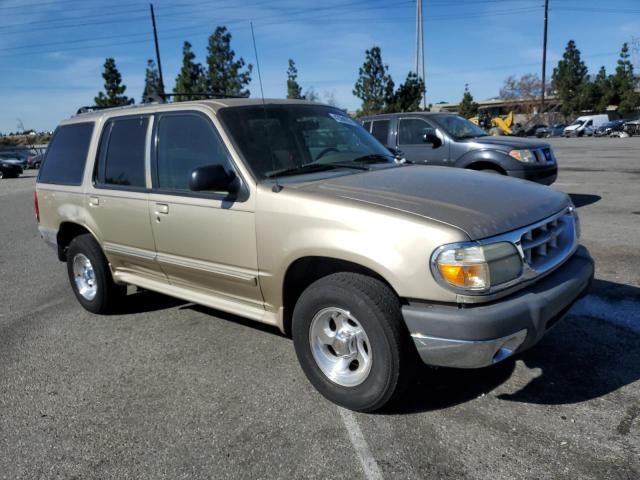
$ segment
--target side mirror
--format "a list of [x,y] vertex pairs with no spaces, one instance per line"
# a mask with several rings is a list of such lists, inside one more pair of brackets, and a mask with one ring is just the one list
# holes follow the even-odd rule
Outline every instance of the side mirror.
[[423,138],[423,142],[432,144],[433,149],[440,147],[442,144],[442,140],[437,136],[435,128],[428,128],[424,130]]
[[239,180],[235,173],[227,170],[222,165],[208,165],[197,168],[192,171],[189,184],[190,190],[195,191],[219,191],[232,193],[236,193],[239,188]]

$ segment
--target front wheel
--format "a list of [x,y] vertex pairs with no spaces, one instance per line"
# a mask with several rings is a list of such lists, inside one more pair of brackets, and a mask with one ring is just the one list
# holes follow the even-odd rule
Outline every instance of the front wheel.
[[71,285],[75,295],[81,305],[87,310],[94,313],[102,314],[112,312],[126,294],[126,287],[114,283],[107,260],[95,239],[89,234],[84,234],[76,237],[72,240],[67,251],[67,269]]
[[303,292],[294,308],[292,329],[294,345],[298,359],[307,378],[321,394],[334,403],[353,410],[367,412],[379,410],[399,396],[407,385],[418,361],[414,346],[403,322],[399,300],[383,282],[365,275],[345,272],[333,274],[316,281]]

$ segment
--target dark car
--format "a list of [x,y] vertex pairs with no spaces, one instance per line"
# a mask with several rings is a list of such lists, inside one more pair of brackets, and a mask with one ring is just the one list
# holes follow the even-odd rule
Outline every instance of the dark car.
[[503,136],[490,136],[478,126],[457,115],[446,113],[418,113],[395,113],[361,118],[363,126],[391,151],[412,163],[456,167],[486,171],[534,181],[546,185],[552,184],[557,176],[557,162],[551,146],[541,141]]
[[526,137],[531,136],[535,136],[538,129],[541,128],[545,128],[549,126],[545,124],[536,124],[530,126],[522,127],[514,129],[514,136],[524,136]]
[[15,152],[6,153],[2,152],[4,153],[0,153],[0,161],[8,164],[12,164],[20,166],[22,170],[28,168],[28,164],[26,156],[21,155]]
[[618,132],[622,131],[624,126],[625,122],[624,120],[612,120],[602,125],[594,130],[594,136],[607,136],[613,132]]
[[20,165],[15,163],[7,162],[0,157],[0,178],[16,178],[23,173],[23,169]]
[[536,130],[535,135],[538,138],[546,138],[558,136],[562,136],[564,129],[567,126],[564,124],[553,124],[545,127],[541,127]]

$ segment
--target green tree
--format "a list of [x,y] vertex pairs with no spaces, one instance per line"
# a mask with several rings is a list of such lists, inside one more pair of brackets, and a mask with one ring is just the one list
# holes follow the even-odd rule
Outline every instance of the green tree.
[[142,97],[142,103],[163,100],[165,92],[164,91],[163,85],[161,85],[159,73],[154,61],[148,58],[145,76],[145,85]]
[[205,92],[205,80],[203,68],[201,64],[195,62],[195,54],[191,51],[192,45],[186,40],[183,45],[183,53],[182,66],[180,72],[176,78],[173,93],[177,95],[173,99],[178,102],[204,98],[192,95],[195,93]]
[[380,48],[375,46],[370,50],[366,50],[366,59],[359,71],[359,76],[352,93],[363,101],[360,114],[365,115],[381,113],[385,108],[388,103],[393,103],[393,93],[394,85],[392,79],[387,73],[388,67],[382,61]]
[[581,111],[581,91],[584,87],[586,83],[587,71],[587,67],[581,59],[580,51],[578,50],[574,41],[570,39],[563,55],[563,59],[559,61],[557,67],[553,70],[552,81],[555,89],[557,90],[560,101],[562,102],[561,111],[565,116],[570,116]]
[[458,114],[465,118],[470,118],[478,114],[478,104],[474,101],[473,97],[468,88],[468,84],[465,84],[465,88],[462,100],[459,105],[458,110]]
[[131,99],[124,95],[126,89],[126,85],[122,84],[122,79],[113,58],[106,58],[104,66],[104,71],[102,75],[104,80],[104,86],[105,92],[99,92],[97,96],[94,99],[96,106],[105,107],[113,107],[133,104],[135,99]]
[[611,104],[618,105],[618,112],[624,115],[633,112],[640,103],[640,96],[634,90],[635,80],[633,70],[633,66],[630,59],[629,48],[626,42],[622,46],[615,73],[610,79],[610,82],[612,91],[610,100]]
[[223,26],[218,26],[209,38],[207,49],[208,53],[207,60],[206,86],[209,93],[233,96],[249,96],[250,91],[246,88],[251,81],[252,64],[247,64],[245,70],[245,61],[241,58],[235,60],[235,53],[231,48],[231,33]]
[[425,86],[423,80],[419,78],[414,72],[409,72],[404,82],[398,88],[389,101],[386,110],[388,112],[410,112],[420,110],[420,103],[425,92]]
[[287,98],[292,99],[299,99],[303,98],[302,93],[302,89],[297,81],[298,73],[295,63],[292,59],[288,59],[287,82]]
[[582,88],[580,92],[580,99],[579,104],[580,110],[588,110],[596,112],[605,112],[611,97],[611,86],[604,67],[602,66],[593,81],[586,83]]

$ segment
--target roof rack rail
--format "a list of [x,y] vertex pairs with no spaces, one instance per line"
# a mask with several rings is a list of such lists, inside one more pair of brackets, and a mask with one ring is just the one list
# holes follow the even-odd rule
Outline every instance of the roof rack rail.
[[76,115],[98,111],[100,110],[111,109],[126,107],[140,107],[150,103],[165,103],[167,98],[179,96],[186,97],[222,98],[250,98],[247,96],[241,96],[221,94],[205,92],[195,92],[191,93],[168,93],[161,96],[157,95],[152,96],[145,99],[145,103],[141,104],[133,105],[105,106],[99,106],[95,105],[89,106],[82,106],[77,110]]
[[76,113],[76,115],[85,114],[83,113],[88,113],[100,110],[113,108],[117,108],[118,107],[110,106],[101,106],[94,105],[90,106],[83,106],[78,109]]

